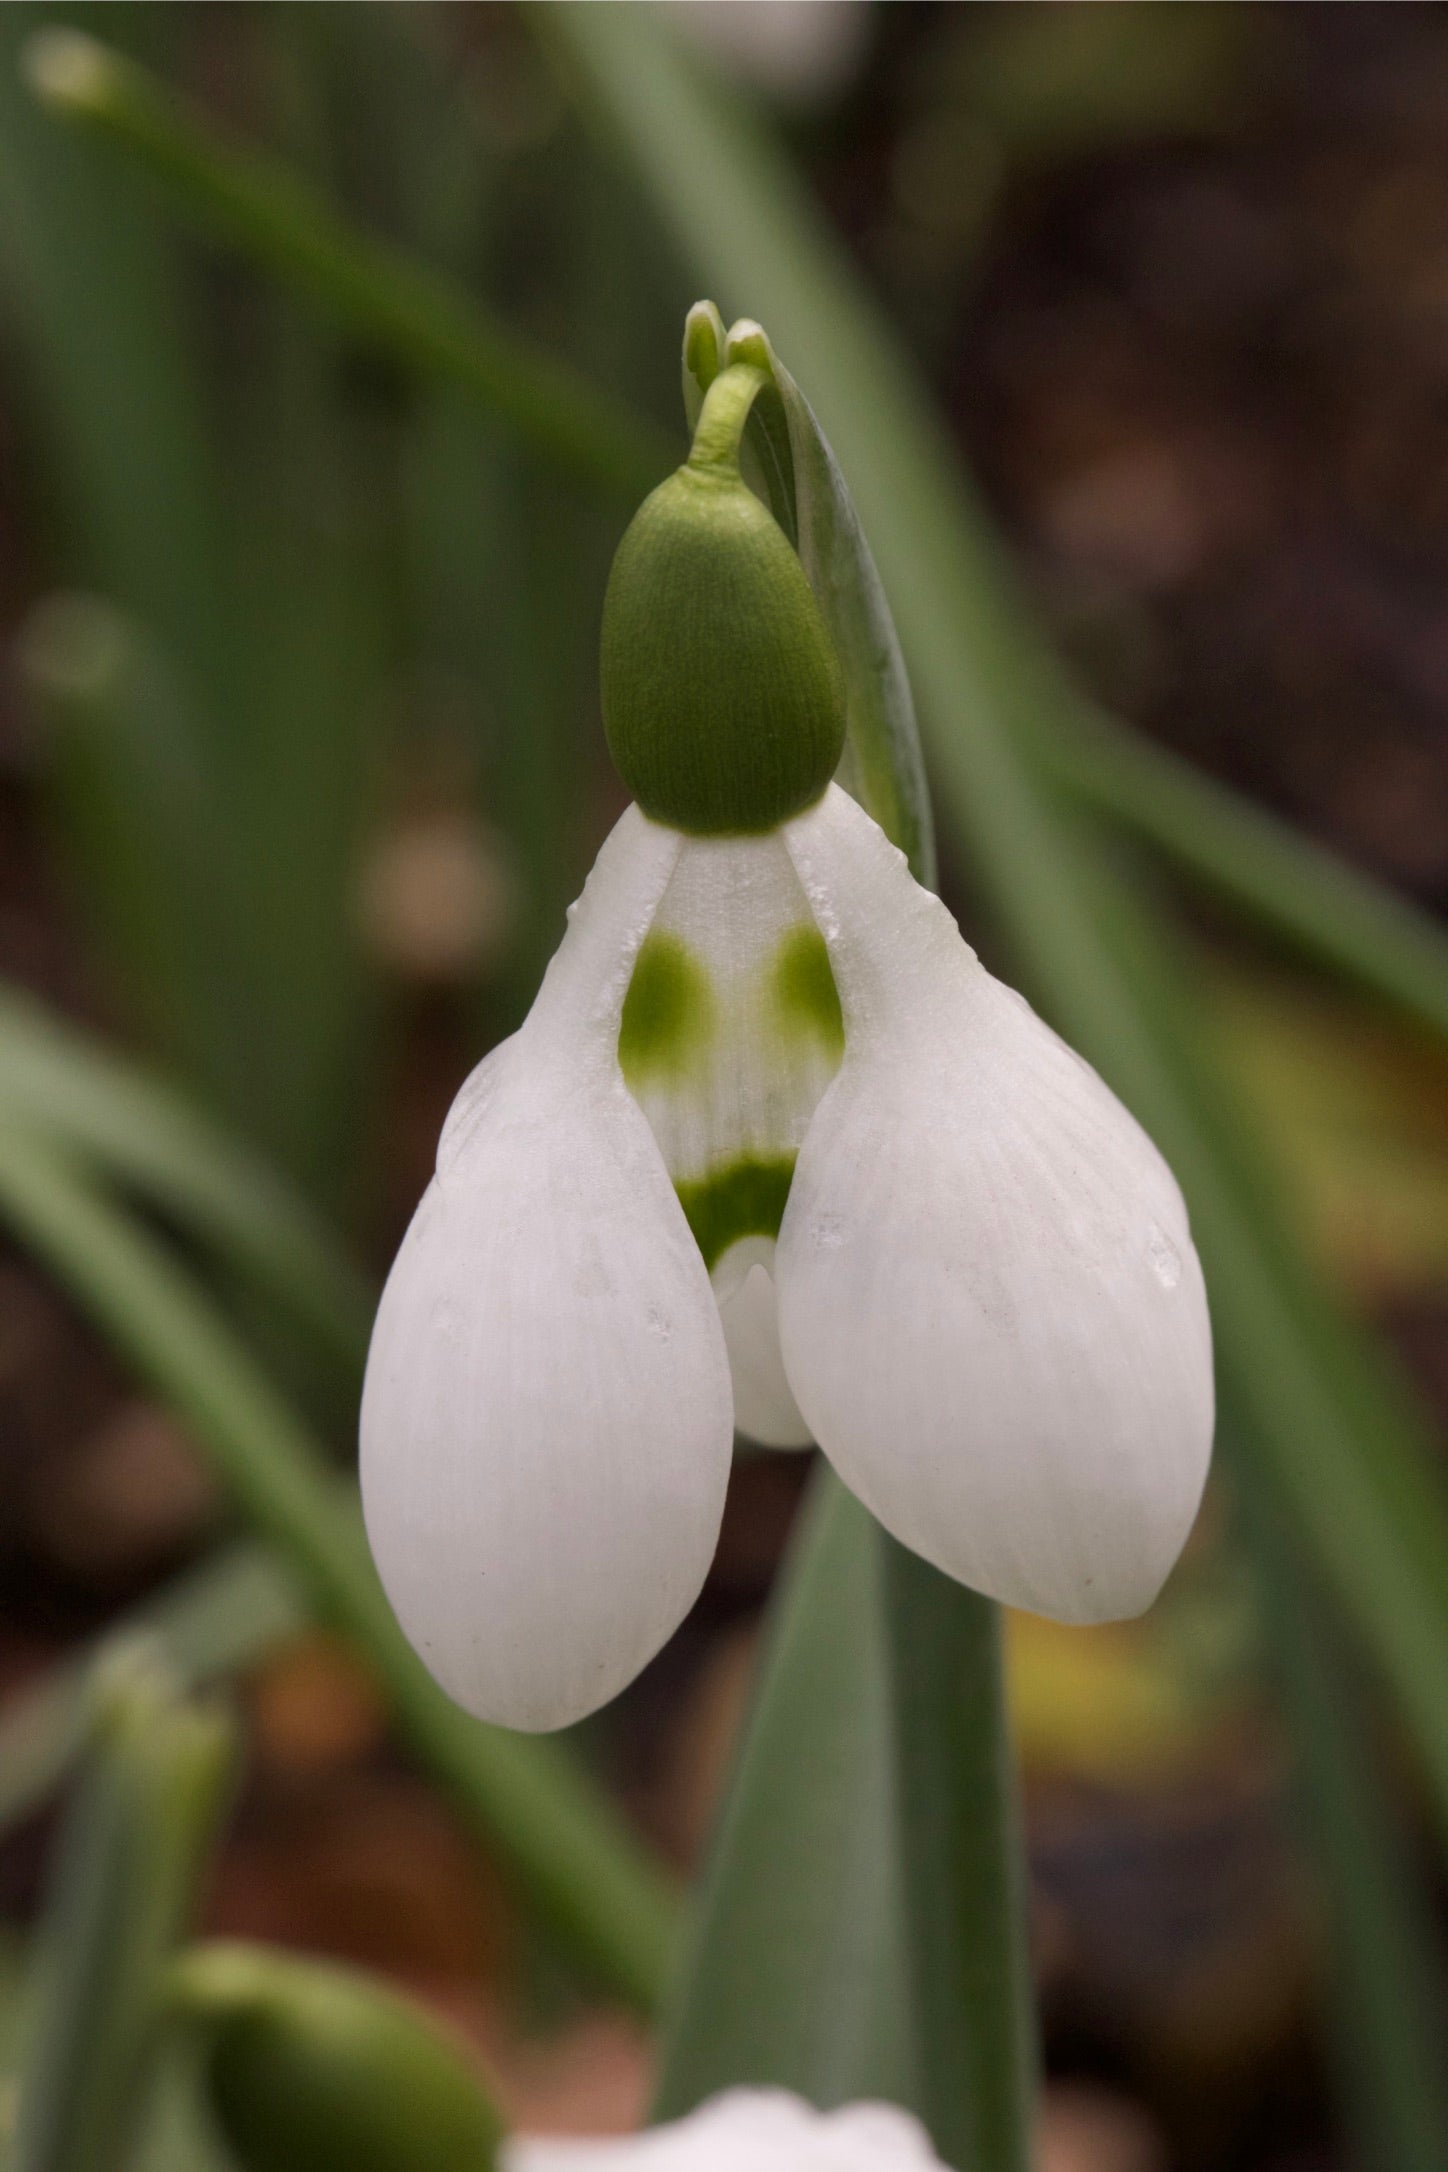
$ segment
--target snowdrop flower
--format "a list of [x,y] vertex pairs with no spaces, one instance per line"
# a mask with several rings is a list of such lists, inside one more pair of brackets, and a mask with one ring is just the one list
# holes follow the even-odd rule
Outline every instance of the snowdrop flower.
[[647,500],[619,548],[605,606],[601,686],[610,748],[635,800],[605,843],[526,1023],[465,1082],[442,1133],[436,1173],[394,1264],[374,1330],[362,1411],[361,1477],[373,1555],[403,1627],[442,1685],[479,1717],[533,1730],[569,1724],[615,1695],[663,1644],[698,1594],[716,1542],[735,1430],[776,1447],[816,1443],[889,1532],[950,1575],[997,1599],[1077,1623],[1131,1615],[1148,1606],[1186,1538],[1204,1482],[1212,1427],[1211,1349],[1202,1281],[1178,1187],[1150,1141],[1091,1069],[987,970],[870,817],[831,780],[843,747],[843,696],[829,636],[794,551],[738,474],[738,436],[758,372],[735,366],[710,389],[689,463]]
[[858,2103],[824,2114],[784,2090],[736,2089],[716,2097],[683,2120],[623,2138],[596,2140],[514,2138],[501,2147],[502,2172],[939,2172],[940,2163],[921,2124],[905,2112],[885,2103]]

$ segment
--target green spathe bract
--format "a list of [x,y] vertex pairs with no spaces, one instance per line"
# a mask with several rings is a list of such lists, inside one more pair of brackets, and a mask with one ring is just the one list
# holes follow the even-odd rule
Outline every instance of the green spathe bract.
[[829,637],[799,561],[776,522],[729,464],[682,467],[646,500],[622,540],[610,578],[603,615],[601,685],[604,724],[613,761],[642,810],[654,819],[697,835],[759,833],[773,828],[818,799],[833,775],[844,745],[844,704],[841,678]]

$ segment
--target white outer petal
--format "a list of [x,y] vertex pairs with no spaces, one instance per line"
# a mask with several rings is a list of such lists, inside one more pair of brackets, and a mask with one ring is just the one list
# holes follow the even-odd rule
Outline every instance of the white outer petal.
[[738,2088],[716,2096],[683,2120],[630,2136],[600,2139],[510,2137],[501,2147],[502,2172],[932,2172],[941,2171],[924,2129],[912,2115],[886,2103],[863,2102],[822,2114],[796,2096],[782,2090]]
[[532,1730],[578,1720],[622,1689],[667,1638],[698,1594],[717,1538],[732,1445],[731,1397],[726,1352],[711,1286],[645,1119],[623,1084],[616,1057],[619,1013],[634,957],[677,858],[681,839],[630,808],[605,844],[527,1022],[463,1086],[444,1129],[434,1177],[389,1276],[373,1334],[362,1407],[360,1475],[369,1540],[387,1593],[409,1638],[448,1693],[480,1718]]
[[829,949],[846,1021],[845,1063],[818,1108],[800,1155],[775,1257],[782,1350],[794,1396],[840,1475],[896,1537],[952,1576],[1003,1601],[1074,1622],[1131,1616],[1151,1603],[1191,1528],[1209,1462],[1213,1407],[1210,1333],[1203,1284],[1179,1190],[1154,1145],[1093,1071],[975,959],[943,905],[920,888],[872,820],[835,787],[784,833]]

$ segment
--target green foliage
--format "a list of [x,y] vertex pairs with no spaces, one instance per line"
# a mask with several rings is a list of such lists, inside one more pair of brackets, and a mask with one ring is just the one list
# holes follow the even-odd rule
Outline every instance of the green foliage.
[[230,1770],[231,1728],[220,1711],[181,1703],[154,1654],[141,1645],[116,1654],[95,1682],[87,1764],[64,1829],[41,1930],[34,1994],[22,2060],[13,2161],[15,2172],[110,2172],[123,2159],[141,2118],[161,2021],[165,1970],[188,1921]]
[[868,2093],[907,2104],[918,2101],[920,2083],[901,1930],[903,1890],[891,1756],[889,1684],[878,1602],[879,1536],[867,1512],[829,1473],[820,1474],[774,1600],[759,1684],[714,1845],[696,1923],[668,2020],[655,2116],[678,2117],[712,2093],[743,2079],[792,2088],[825,2107]]
[[364,1654],[391,1703],[401,1733],[482,1833],[497,1844],[539,1910],[602,1978],[645,2009],[658,1997],[673,1932],[673,1896],[667,1882],[585,1776],[560,1747],[477,1725],[452,1704],[407,1644],[375,1577],[351,1493],[332,1472],[322,1451],[198,1286],[136,1222],[89,1187],[65,1156],[37,1135],[0,1127],[0,1211],[91,1312],[118,1348],[186,1422],[248,1519],[292,1568],[319,1616],[347,1634]]

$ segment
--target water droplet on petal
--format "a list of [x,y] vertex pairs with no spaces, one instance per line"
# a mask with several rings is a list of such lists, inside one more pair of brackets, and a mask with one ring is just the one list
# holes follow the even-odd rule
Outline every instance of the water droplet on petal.
[[1174,1289],[1180,1281],[1182,1270],[1181,1255],[1174,1243],[1158,1225],[1151,1224],[1147,1252],[1152,1268],[1164,1289]]

